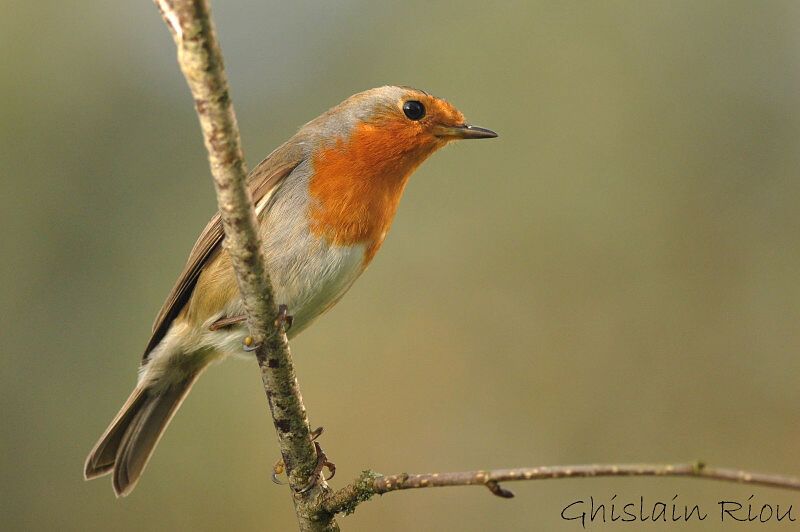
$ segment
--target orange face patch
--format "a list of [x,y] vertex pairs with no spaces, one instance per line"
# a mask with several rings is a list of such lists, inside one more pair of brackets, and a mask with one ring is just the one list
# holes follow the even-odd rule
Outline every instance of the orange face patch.
[[447,139],[438,138],[429,131],[435,123],[463,121],[463,116],[445,102],[422,94],[419,99],[425,103],[430,116],[417,122],[406,119],[400,110],[401,101],[396,109],[387,109],[376,116],[374,120],[359,124],[347,141],[340,140],[329,148],[320,150],[313,158],[314,174],[309,185],[312,202],[310,215],[313,234],[337,245],[366,245],[366,252],[364,262],[365,267],[380,247],[390,226],[409,176],[430,154],[446,143]]

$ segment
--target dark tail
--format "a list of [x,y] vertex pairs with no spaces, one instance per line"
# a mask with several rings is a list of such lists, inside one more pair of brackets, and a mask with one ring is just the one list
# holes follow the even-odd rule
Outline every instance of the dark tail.
[[84,475],[87,480],[98,477],[113,471],[113,486],[117,496],[125,496],[131,492],[135,486],[164,430],[196,379],[197,375],[186,380],[174,383],[165,389],[153,390],[140,384],[132,393],[119,412],[93,449],[86,461]]

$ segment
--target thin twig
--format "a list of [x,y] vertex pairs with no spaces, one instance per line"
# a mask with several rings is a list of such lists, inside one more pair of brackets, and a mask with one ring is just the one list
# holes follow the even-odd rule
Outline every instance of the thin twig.
[[[246,171],[237,123],[230,96],[221,53],[207,0],[154,0],[172,34],[178,49],[178,61],[191,90],[206,146],[225,232],[225,248],[230,256],[247,313],[250,335],[257,346],[256,354],[291,488],[294,492],[306,484],[317,463],[305,409],[295,376],[288,343],[281,324],[274,322],[278,312],[266,270],[251,195],[246,185]],[[333,519],[311,520],[306,507],[328,488],[321,479],[313,488],[302,494],[293,494],[301,530],[339,530]]]
[[701,478],[800,491],[800,478],[788,477],[720,468],[707,468],[702,462],[670,465],[639,464],[617,465],[595,465],[551,466],[481,471],[417,474],[401,474],[385,476],[366,470],[351,484],[339,490],[326,494],[313,511],[323,515],[346,514],[352,513],[357,505],[377,494],[406,489],[453,486],[486,486],[492,494],[508,499],[514,496],[509,490],[500,487],[499,482],[564,478],[606,477],[611,476],[663,476]]

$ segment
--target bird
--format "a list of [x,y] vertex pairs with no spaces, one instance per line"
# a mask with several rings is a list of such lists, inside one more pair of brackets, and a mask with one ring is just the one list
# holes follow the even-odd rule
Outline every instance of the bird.
[[[248,175],[248,184],[253,200],[267,269],[277,302],[292,316],[287,336],[291,339],[339,301],[372,260],[385,239],[411,173],[434,152],[455,140],[498,137],[494,131],[468,124],[462,113],[446,101],[409,86],[384,86],[357,93],[300,128],[296,134],[261,161]],[[166,427],[197,379],[211,363],[243,352],[243,343],[248,336],[245,312],[229,256],[222,246],[224,234],[219,212],[213,216],[193,246],[185,266],[155,320],[139,369],[137,385],[90,453],[83,468],[86,481],[110,473],[116,497],[127,495],[133,490]]]

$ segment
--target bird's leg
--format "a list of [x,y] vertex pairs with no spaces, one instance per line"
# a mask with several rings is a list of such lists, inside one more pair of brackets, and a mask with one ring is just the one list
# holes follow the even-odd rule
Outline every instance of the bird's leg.
[[317,463],[314,471],[311,476],[308,484],[295,492],[300,493],[304,493],[312,489],[317,483],[323,469],[327,468],[331,475],[323,480],[327,481],[331,479],[335,476],[336,471],[336,467],[334,463],[329,461],[326,454],[322,449],[320,445],[316,440],[323,431],[323,427],[320,427],[311,433],[317,456]]
[[283,328],[286,333],[291,327],[293,323],[293,316],[288,314],[288,307],[282,303],[279,307],[279,311],[274,323],[276,328],[279,329]]
[[[288,314],[288,307],[283,304],[279,305],[279,310],[274,322],[276,329],[283,330],[284,333],[290,329],[293,323],[293,316]],[[256,351],[262,344],[255,344],[252,336],[248,335],[244,340],[243,350],[247,352]],[[217,323],[225,320],[218,320],[212,327]],[[229,323],[224,324],[220,326],[228,325]],[[227,320],[231,320],[235,318],[229,318]]]
[[317,454],[317,464],[308,484],[304,487],[296,491],[296,493],[304,493],[312,489],[317,484],[318,480],[322,473],[323,468],[327,468],[331,473],[329,477],[325,478],[326,482],[335,476],[336,468],[334,463],[329,461],[325,453],[318,442],[314,441],[315,450]]
[[226,327],[240,323],[246,321],[247,317],[245,314],[236,316],[221,318],[217,320],[209,326],[209,331],[214,331]]
[[[273,467],[273,470],[271,474],[271,478],[273,482],[279,485],[284,484],[276,477],[285,472],[285,463],[282,457],[279,461],[277,461]],[[311,432],[311,440],[313,441],[317,439],[322,433],[324,429],[321,425],[320,427]],[[335,465],[331,463],[328,464],[333,467],[331,477],[332,478],[335,473]],[[315,477],[320,473],[317,470]]]

